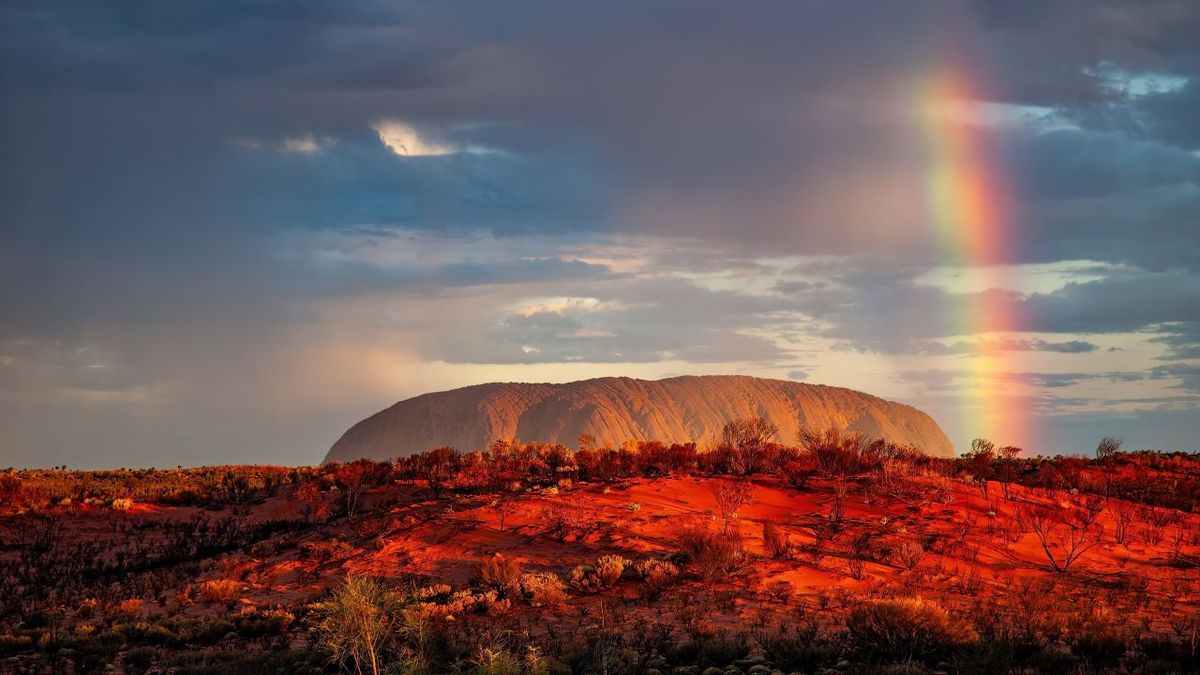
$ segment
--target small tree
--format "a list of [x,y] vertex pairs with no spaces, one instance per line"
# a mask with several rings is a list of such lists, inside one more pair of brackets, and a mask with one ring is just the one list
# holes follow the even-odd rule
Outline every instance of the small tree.
[[517,510],[517,505],[514,499],[509,494],[501,494],[494,499],[490,504],[497,517],[498,528],[501,532],[505,531],[506,523],[509,516]]
[[323,493],[315,481],[307,481],[298,486],[288,494],[287,499],[289,503],[298,505],[301,517],[308,522],[317,519],[323,519],[327,514],[328,510]]
[[[1053,570],[1060,573],[1066,573],[1073,564],[1092,548],[1100,543],[1103,532],[1102,526],[1086,514],[1077,509],[1034,505],[1027,505],[1019,511],[1019,518],[1025,527],[1036,535]],[[1057,554],[1051,549],[1060,549]]]
[[728,528],[730,519],[736,517],[739,508],[752,502],[754,493],[753,485],[748,481],[733,481],[719,480],[710,484],[710,488],[715,498],[719,510]]
[[1129,543],[1129,527],[1133,522],[1138,513],[1138,509],[1135,503],[1121,499],[1113,500],[1114,538],[1118,544],[1125,545]]
[[359,504],[362,494],[367,490],[367,467],[363,459],[349,463],[340,465],[334,473],[334,479],[341,492],[342,503],[347,516],[353,516]]
[[1023,449],[1013,446],[1004,446],[997,451],[998,458],[995,464],[994,475],[996,480],[999,481],[1003,496],[1007,500],[1011,500],[1011,486],[1020,478],[1020,466],[1018,458]]
[[736,473],[749,476],[767,469],[773,451],[772,440],[778,432],[778,427],[763,417],[753,417],[733,420],[725,424],[722,430],[722,446],[730,451],[731,469]]
[[416,468],[419,476],[425,480],[432,494],[435,498],[439,496],[443,487],[457,474],[459,456],[454,448],[446,446],[432,450],[419,456]]
[[1122,446],[1124,441],[1121,438],[1113,436],[1105,436],[1099,443],[1096,448],[1095,452],[1097,459],[1102,460],[1115,456]]
[[963,456],[967,471],[979,488],[983,497],[988,498],[988,482],[994,475],[993,464],[997,455],[994,443],[982,438],[977,438],[972,441],[972,449]]

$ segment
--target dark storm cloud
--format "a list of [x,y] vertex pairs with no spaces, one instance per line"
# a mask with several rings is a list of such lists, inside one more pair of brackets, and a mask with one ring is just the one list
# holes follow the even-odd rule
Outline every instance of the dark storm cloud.
[[[220,2],[17,2],[0,6],[0,335],[8,394],[43,401],[37,409],[8,405],[6,423],[22,419],[21,443],[36,445],[41,421],[71,415],[96,422],[86,405],[155,400],[179,401],[182,382],[267,361],[280,344],[321,324],[317,302],[392,292],[431,295],[498,285],[520,286],[524,294],[596,297],[607,309],[516,314],[492,306],[485,331],[417,339],[420,355],[467,363],[661,360],[781,362],[793,354],[765,335],[793,331],[833,338],[850,348],[900,353],[953,333],[945,291],[913,283],[934,259],[935,234],[925,199],[929,150],[915,119],[924,84],[941,72],[962,72],[988,101],[1044,107],[1076,129],[1007,124],[979,129],[1012,165],[1020,262],[1089,259],[1127,266],[1139,272],[1024,300],[1036,329],[1062,333],[1146,330],[1180,359],[1194,357],[1200,238],[1200,169],[1196,157],[1197,7],[1181,2],[1038,2],[778,3],[734,12],[726,2],[632,3]],[[756,256],[844,254],[872,260],[860,267],[810,266],[799,279],[777,280],[774,297],[702,289],[674,278],[627,281],[606,263],[590,262],[560,249],[632,234],[666,241],[659,265],[679,273],[759,272]],[[395,260],[322,248],[318,238],[371,232],[443,236],[445,252],[476,236],[541,241],[530,254],[506,248],[438,260],[426,243]],[[424,140],[456,151],[436,156],[399,157],[370,128],[385,119],[410,123]],[[1138,96],[1118,87],[1121,74],[1172,76],[1187,84]],[[1070,337],[1020,348],[1086,355],[1092,342]],[[236,426],[281,454],[285,445],[266,423],[241,421]],[[173,428],[168,415],[147,426],[140,453]],[[107,363],[78,363],[74,354],[82,347],[105,355]],[[56,409],[48,391],[77,397]],[[196,413],[218,427],[223,411]],[[707,244],[674,252],[671,240]],[[121,446],[119,423],[112,422],[111,445]]]
[[[917,204],[921,178],[895,184],[888,176],[911,173],[924,154],[907,118],[919,83],[940,68],[999,69],[998,84],[981,93],[992,100],[1060,106],[1135,105],[1083,70],[1104,60],[1130,69],[1186,67],[1196,46],[1181,37],[1194,17],[1165,5],[1075,3],[1017,10],[988,3],[782,5],[731,14],[723,3],[495,6],[375,2],[271,4],[242,8],[131,3],[18,3],[2,10],[6,55],[1,81],[13,105],[4,120],[10,156],[5,177],[13,220],[78,220],[134,230],[190,220],[188,228],[337,226],[370,222],[422,228],[484,227],[500,232],[611,227],[715,238],[753,249],[783,243],[808,252],[903,248],[914,254],[929,234]],[[1112,137],[995,131],[1013,149],[1032,196],[1053,201],[1097,190],[1110,194],[1196,179],[1196,159],[1165,147],[1144,146]],[[507,159],[459,158],[400,168],[371,146],[367,124],[391,116],[517,154]],[[1034,243],[1023,255],[1092,255],[1080,233],[1094,213],[1038,208],[1031,213]],[[233,139],[279,140],[304,134],[339,139],[336,149],[301,162],[224,156]],[[1116,231],[1093,248],[1124,244],[1133,258],[1146,242]],[[1057,97],[1019,95],[1051,76]],[[869,191],[876,202],[911,201],[905,209],[867,207],[860,196]],[[49,184],[71,198],[35,198]],[[978,53],[954,48],[978,41]],[[1179,225],[1153,221],[1159,231]],[[605,215],[601,202],[619,207]]]

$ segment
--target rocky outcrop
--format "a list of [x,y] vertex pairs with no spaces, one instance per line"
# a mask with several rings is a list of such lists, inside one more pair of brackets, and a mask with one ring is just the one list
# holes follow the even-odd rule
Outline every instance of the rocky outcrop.
[[620,377],[601,378],[561,384],[492,383],[418,396],[398,403],[355,424],[331,447],[324,461],[347,461],[360,458],[388,459],[446,445],[463,450],[484,449],[496,439],[557,442],[574,447],[581,434],[589,434],[602,444],[617,445],[629,439],[708,443],[718,437],[724,424],[731,419],[762,415],[778,426],[780,442],[792,442],[800,428],[823,430],[831,427],[915,446],[934,456],[953,456],[952,442],[930,416],[916,408],[845,388],[742,376],[684,376],[652,381]]

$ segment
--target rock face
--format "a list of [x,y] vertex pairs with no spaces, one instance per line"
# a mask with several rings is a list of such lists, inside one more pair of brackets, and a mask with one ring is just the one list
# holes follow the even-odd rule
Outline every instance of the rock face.
[[915,446],[934,456],[953,456],[952,442],[930,416],[915,408],[845,388],[742,376],[686,376],[653,381],[614,377],[559,384],[493,383],[422,395],[400,402],[353,425],[330,449],[324,462],[371,458],[379,461],[447,445],[463,450],[484,449],[496,439],[555,442],[574,447],[582,433],[591,435],[600,444],[616,446],[629,439],[698,443],[701,447],[719,437],[724,424],[732,419],[763,415],[779,427],[779,442],[791,443],[800,427],[822,430],[833,427]]

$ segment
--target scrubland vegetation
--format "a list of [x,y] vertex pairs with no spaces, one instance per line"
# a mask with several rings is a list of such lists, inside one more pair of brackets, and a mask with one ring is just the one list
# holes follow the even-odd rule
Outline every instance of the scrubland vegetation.
[[832,432],[803,432],[793,445],[774,443],[775,429],[761,419],[731,422],[716,447],[636,441],[614,449],[582,437],[578,447],[499,441],[485,451],[461,453],[447,447],[398,460],[298,468],[238,466],[164,470],[0,472],[0,671],[20,673],[96,672],[271,673],[809,673],[1197,672],[1200,657],[1200,457],[1184,453],[1122,452],[1116,439],[1102,441],[1094,457],[1035,457],[979,439],[961,459],[935,459],[909,448]]

